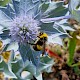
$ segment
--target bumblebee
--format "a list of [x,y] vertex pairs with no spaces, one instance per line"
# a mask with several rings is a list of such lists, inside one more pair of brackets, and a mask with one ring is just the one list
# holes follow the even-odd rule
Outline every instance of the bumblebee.
[[33,49],[36,51],[44,50],[42,49],[44,48],[46,41],[47,43],[48,35],[46,33],[40,32],[38,36],[36,37],[38,37],[36,41],[35,40],[35,45],[33,45]]
[[36,51],[41,51],[42,50],[43,51],[42,55],[44,55],[45,51],[45,49],[46,43],[48,39],[48,35],[46,33],[40,32],[38,36],[37,37],[36,42],[35,40],[34,44],[31,44],[33,49]]

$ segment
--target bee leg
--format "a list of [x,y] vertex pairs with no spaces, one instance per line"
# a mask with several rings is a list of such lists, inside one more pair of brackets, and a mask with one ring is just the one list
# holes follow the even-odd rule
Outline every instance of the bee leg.
[[26,42],[31,45],[35,45],[37,44]]
[[44,50],[42,53],[42,56],[44,56],[45,52]]
[[43,38],[43,49],[42,56],[44,56],[45,52],[45,40]]

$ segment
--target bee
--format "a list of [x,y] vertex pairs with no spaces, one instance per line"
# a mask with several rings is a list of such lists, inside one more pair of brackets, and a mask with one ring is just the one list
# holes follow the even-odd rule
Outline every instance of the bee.
[[28,43],[31,44],[33,49],[36,51],[42,51],[42,57],[45,53],[46,51],[48,55],[48,56],[53,57],[55,57],[61,60],[63,60],[58,56],[59,55],[53,52],[49,49],[47,47],[48,35],[48,34],[44,32],[40,32],[37,37],[36,41],[33,43]]
[[32,48],[36,51],[42,51],[40,50],[44,51],[42,53],[43,56],[45,52],[46,41],[47,43],[48,37],[47,33],[41,32],[40,32],[37,37],[36,42],[35,40],[34,44],[28,43],[32,45]]

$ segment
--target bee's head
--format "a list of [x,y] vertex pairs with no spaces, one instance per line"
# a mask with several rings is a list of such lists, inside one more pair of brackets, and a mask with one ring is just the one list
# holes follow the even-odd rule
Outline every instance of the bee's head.
[[47,40],[48,36],[46,33],[40,32],[38,37],[41,39]]

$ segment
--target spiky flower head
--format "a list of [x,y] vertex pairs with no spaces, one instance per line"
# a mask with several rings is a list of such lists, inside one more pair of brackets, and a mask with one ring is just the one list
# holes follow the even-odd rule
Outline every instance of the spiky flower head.
[[29,42],[36,39],[36,38],[38,34],[38,32],[40,28],[41,27],[37,27],[39,26],[39,22],[38,21],[33,19],[32,16],[18,16],[20,17],[15,17],[11,23],[10,30],[10,34],[12,38],[13,41],[16,41],[21,42],[25,40],[28,42],[29,40]]

